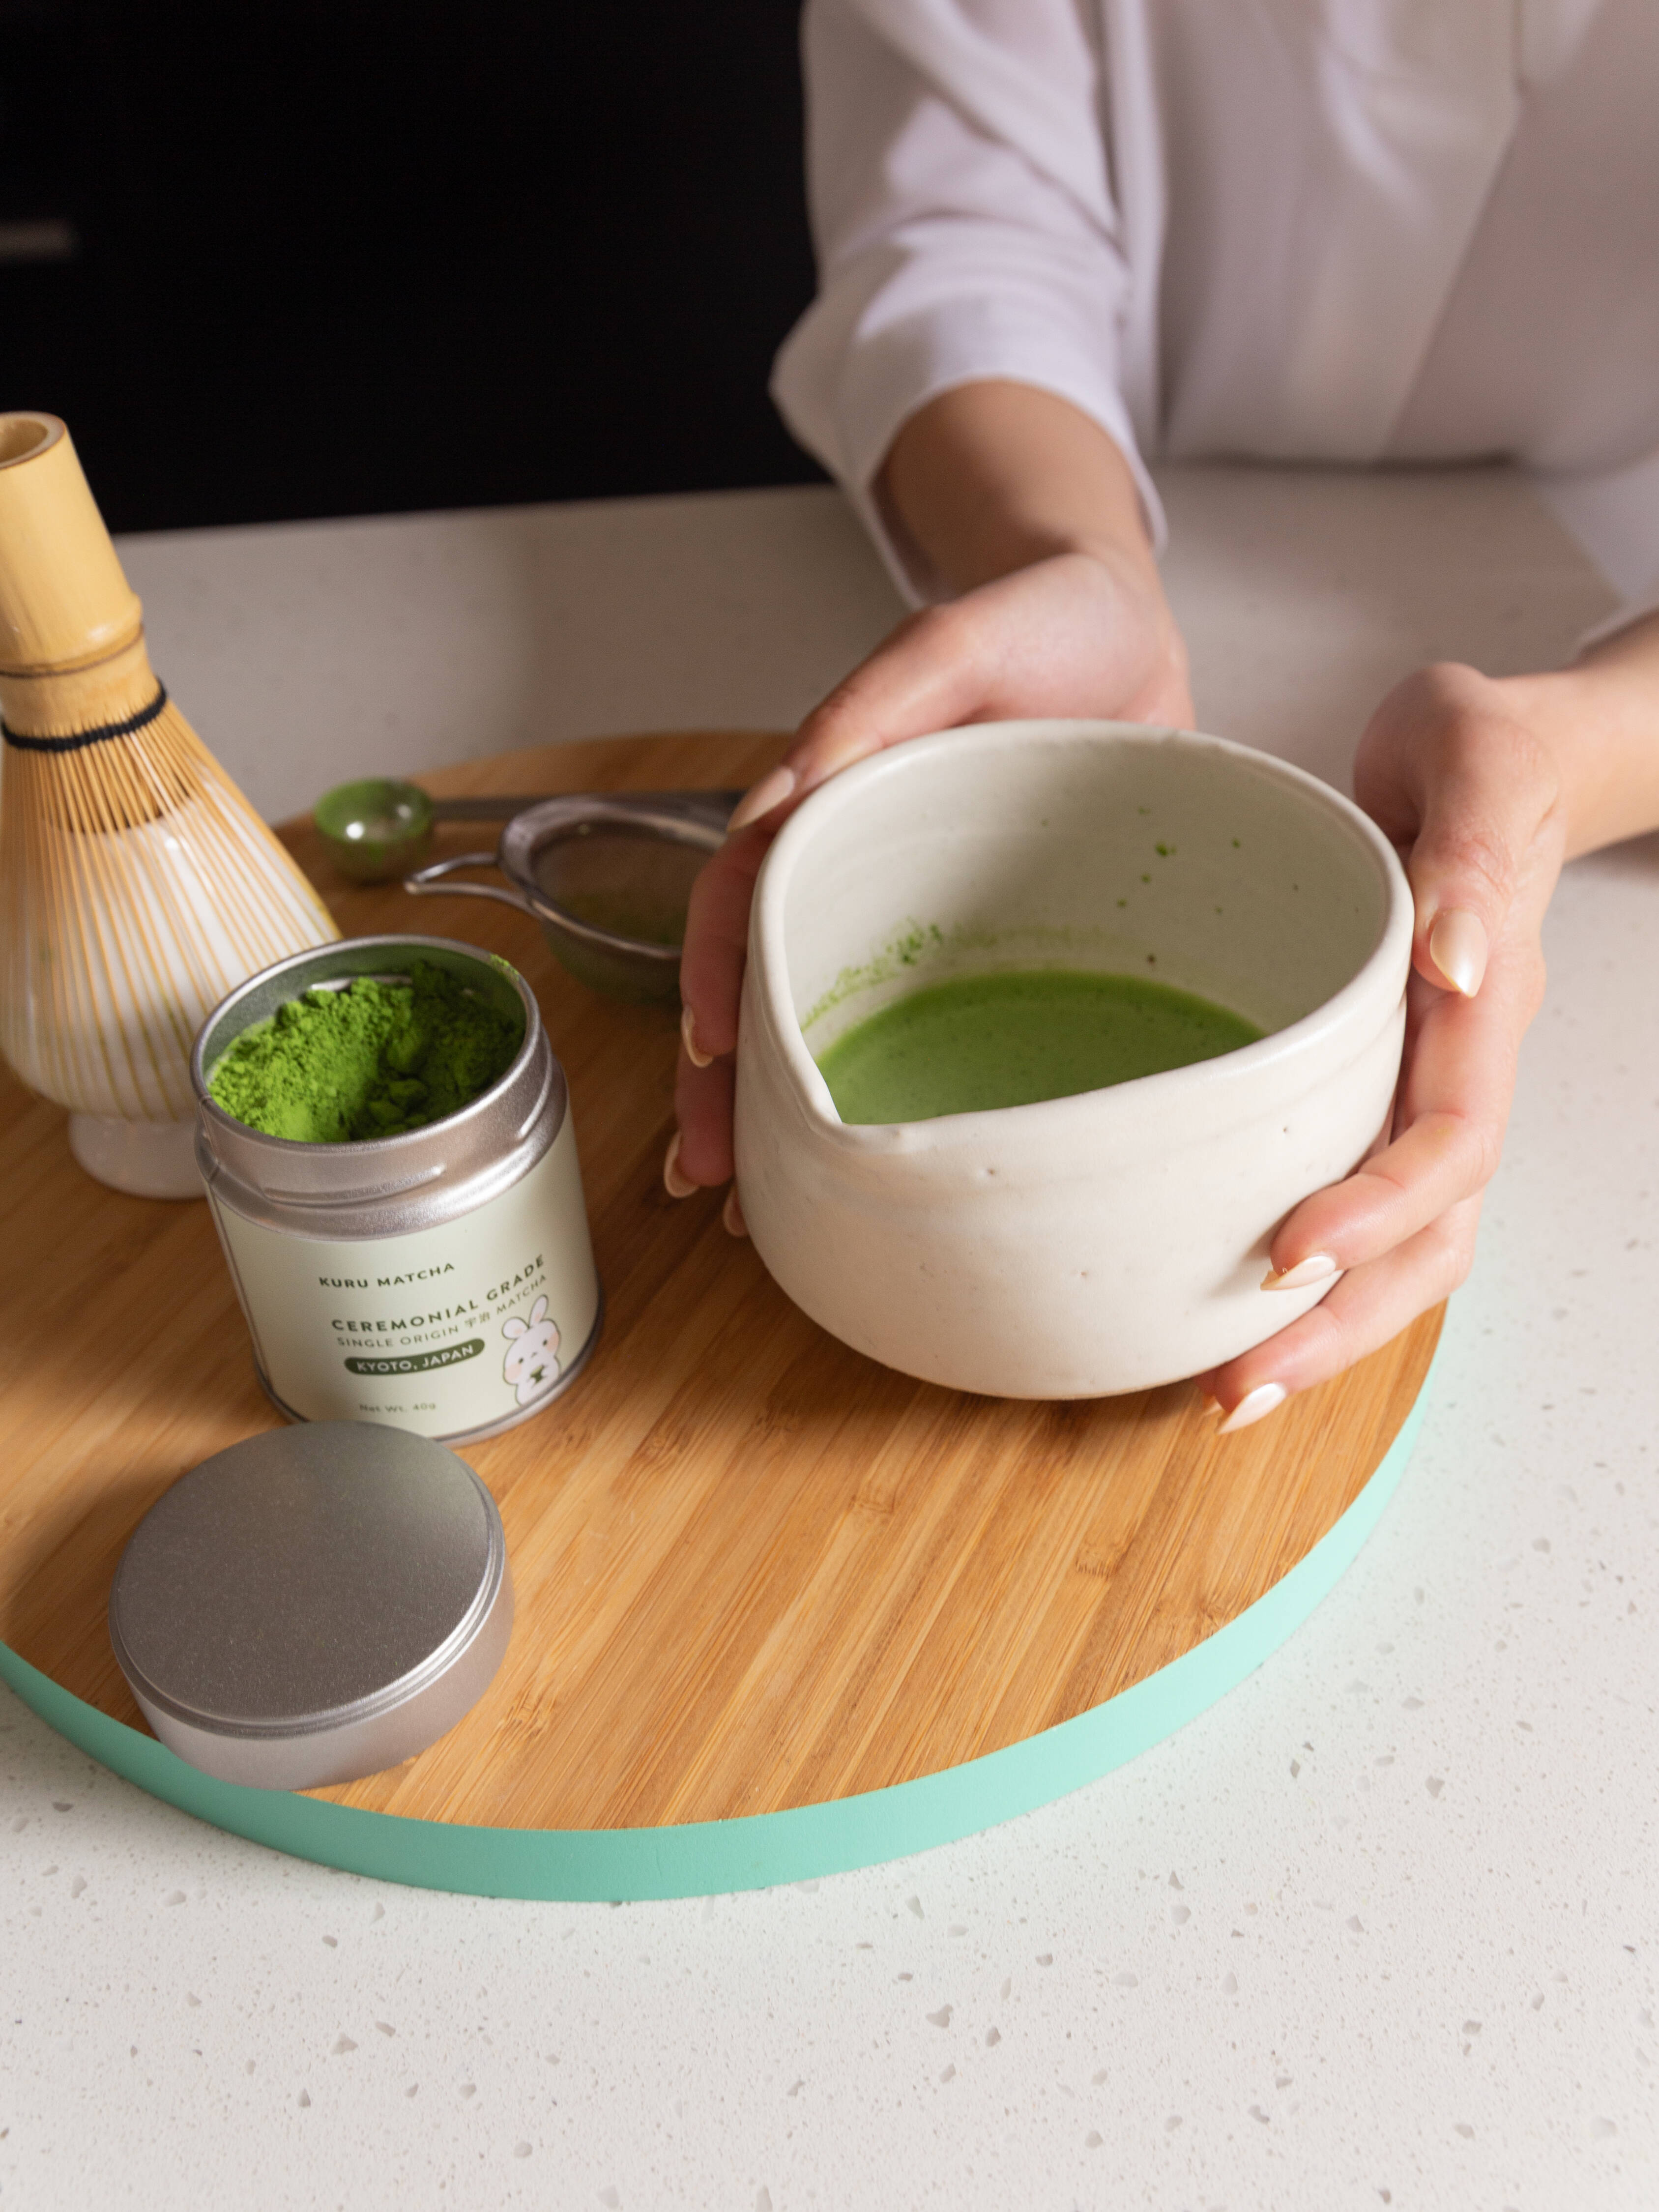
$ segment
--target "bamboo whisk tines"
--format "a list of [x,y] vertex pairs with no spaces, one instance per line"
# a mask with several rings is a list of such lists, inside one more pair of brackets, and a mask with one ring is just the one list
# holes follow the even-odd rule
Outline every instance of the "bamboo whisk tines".
[[0,1050],[29,1085],[71,1110],[70,1141],[82,1162],[106,1180],[156,1196],[194,1194],[188,1054],[198,1027],[216,1002],[250,972],[338,934],[316,893],[169,699],[148,661],[139,605],[127,585],[63,424],[47,415],[0,415],[0,708],[5,771],[0,817]]

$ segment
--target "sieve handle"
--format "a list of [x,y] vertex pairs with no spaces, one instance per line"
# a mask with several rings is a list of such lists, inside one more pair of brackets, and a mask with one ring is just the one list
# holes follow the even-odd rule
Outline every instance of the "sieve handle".
[[442,859],[406,876],[403,880],[403,890],[415,896],[445,895],[469,896],[495,901],[535,918],[535,910],[517,890],[489,884],[445,881],[453,872],[466,868],[494,868],[498,865],[495,853],[469,853]]
[[721,830],[744,793],[742,790],[699,789],[664,792],[617,792],[509,795],[497,794],[458,798],[430,798],[434,819],[447,821],[502,821],[556,801],[568,807],[603,809],[614,818],[617,814],[670,815],[709,823]]
[[465,798],[430,798],[433,818],[446,821],[504,821],[543,802],[544,796],[498,794]]

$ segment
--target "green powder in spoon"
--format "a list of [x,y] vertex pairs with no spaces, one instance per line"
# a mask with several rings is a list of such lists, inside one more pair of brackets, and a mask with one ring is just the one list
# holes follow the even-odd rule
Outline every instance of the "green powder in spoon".
[[210,1079],[210,1095],[226,1114],[265,1133],[291,1140],[331,1143],[386,1137],[425,1126],[458,1112],[505,1073],[522,1042],[522,1024],[466,991],[452,975],[428,963],[415,960],[407,981],[360,977],[342,989],[314,989],[278,1008],[274,1017],[242,1034],[219,1060]]

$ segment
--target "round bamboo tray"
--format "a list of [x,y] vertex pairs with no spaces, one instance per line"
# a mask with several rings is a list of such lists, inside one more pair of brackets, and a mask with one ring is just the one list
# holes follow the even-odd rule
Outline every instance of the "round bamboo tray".
[[[147,1735],[111,1652],[104,1614],[114,1565],[137,1518],[185,1468],[276,1419],[262,1394],[206,1208],[125,1199],[87,1180],[68,1158],[60,1112],[5,1079],[0,1115],[11,1172],[0,1200],[9,1262],[1,1290],[0,1673],[50,1723],[109,1767],[221,1826],[304,1856],[384,1878],[479,1893],[571,1899],[691,1895],[798,1880],[896,1856],[982,1828],[1081,1786],[1166,1735],[1254,1669],[1319,1601],[1374,1525],[1409,1451],[1441,1321],[1434,1312],[1349,1373],[1233,1438],[1218,1437],[1184,1385],[1120,1400],[1045,1405],[957,1395],[880,1369],[817,1330],[720,1224],[718,1194],[673,1203],[660,1184],[678,1039],[673,1011],[599,1000],[556,969],[532,923],[477,901],[442,912],[333,878],[308,824],[288,835],[347,933],[429,926],[488,945],[528,975],[568,1074],[608,1323],[590,1372],[545,1415],[465,1451],[501,1505],[517,1590],[518,1620],[504,1667],[469,1718],[414,1761],[352,1785],[301,1795],[234,1788],[186,1767]],[[506,756],[430,779],[447,792],[741,785],[776,757],[776,738],[706,735],[609,742]]]

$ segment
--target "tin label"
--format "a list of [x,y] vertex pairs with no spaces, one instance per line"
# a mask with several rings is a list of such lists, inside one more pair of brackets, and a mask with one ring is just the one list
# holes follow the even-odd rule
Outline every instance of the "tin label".
[[440,1438],[505,1422],[548,1395],[589,1340],[599,1299],[569,1114],[543,1160],[507,1191],[459,1219],[402,1237],[337,1242],[299,1237],[252,1222],[215,1202],[214,1210],[265,1379],[278,1400],[307,1419],[368,1419]]

